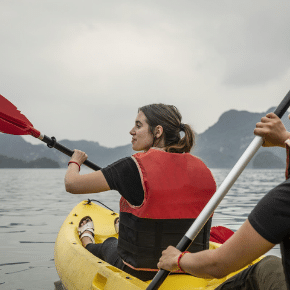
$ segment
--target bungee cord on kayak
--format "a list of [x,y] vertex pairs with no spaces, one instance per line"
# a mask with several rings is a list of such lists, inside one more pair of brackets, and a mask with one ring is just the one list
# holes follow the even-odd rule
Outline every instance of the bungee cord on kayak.
[[112,214],[116,214],[116,212],[103,203],[98,200],[94,199],[88,199],[86,203],[84,204],[91,204],[92,201],[96,202],[102,205],[108,209],[114,213]]

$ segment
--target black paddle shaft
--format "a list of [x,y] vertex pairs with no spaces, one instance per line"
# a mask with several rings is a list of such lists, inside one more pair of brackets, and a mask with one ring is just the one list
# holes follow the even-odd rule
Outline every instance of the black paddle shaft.
[[[54,148],[65,154],[71,157],[73,154],[75,152],[62,145],[58,143],[54,137],[47,137],[45,134],[42,140],[41,138],[41,141],[45,142],[49,148]],[[100,167],[88,160],[86,160],[83,164],[96,171],[101,169],[101,167]]]
[[287,94],[275,110],[274,112],[279,118],[283,118],[282,117],[288,109],[290,105],[290,90]]
[[[147,290],[157,290],[161,285],[169,274],[170,272],[166,270],[162,269],[160,269],[146,289]],[[290,90],[275,110],[274,112],[280,119],[288,109],[290,105]],[[185,234],[176,247],[176,248],[182,252],[184,251],[189,247],[193,240],[192,240],[188,237]],[[212,214],[211,212],[209,216]]]

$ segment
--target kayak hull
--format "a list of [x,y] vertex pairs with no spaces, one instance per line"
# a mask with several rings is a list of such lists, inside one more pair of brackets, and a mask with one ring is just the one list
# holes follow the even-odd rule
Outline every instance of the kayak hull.
[[[90,216],[94,222],[95,232],[95,243],[101,243],[109,237],[118,237],[115,231],[114,224],[114,220],[119,215],[94,203],[89,204],[86,200],[76,206],[67,217],[60,229],[55,243],[54,256],[56,269],[62,283],[65,288],[71,290],[82,290],[86,289],[103,290],[109,289],[112,290],[116,289],[137,290],[146,289],[150,281],[144,282],[116,268],[93,255],[83,247],[77,233],[77,228],[80,221],[84,216]],[[206,279],[198,278],[188,275],[170,274],[159,288],[161,290],[165,290],[214,289],[220,284],[238,272],[229,275],[221,279]],[[210,242],[210,249],[218,248],[219,244]],[[258,262],[261,258],[253,262]]]

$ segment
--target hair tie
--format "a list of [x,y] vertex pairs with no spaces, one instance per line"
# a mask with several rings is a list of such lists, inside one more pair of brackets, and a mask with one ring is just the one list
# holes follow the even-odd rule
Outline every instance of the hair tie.
[[185,124],[181,123],[180,125],[180,129],[181,131],[185,131]]

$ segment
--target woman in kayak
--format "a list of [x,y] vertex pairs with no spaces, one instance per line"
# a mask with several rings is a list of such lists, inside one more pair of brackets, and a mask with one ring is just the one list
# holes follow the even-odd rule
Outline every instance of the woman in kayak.
[[211,251],[203,251],[196,253],[181,252],[172,246],[165,250],[158,264],[158,267],[170,271],[177,269],[182,269],[183,271],[198,277],[209,278],[221,278],[235,271],[244,267],[273,248],[275,244],[280,244],[282,257],[282,263],[280,258],[273,256],[268,256],[256,264],[250,267],[229,279],[217,288],[218,290],[235,289],[275,289],[283,290],[290,289],[290,174],[289,158],[290,142],[290,133],[286,131],[285,127],[279,118],[273,113],[269,113],[257,123],[254,133],[264,138],[264,142],[263,146],[267,147],[274,146],[286,147],[287,155],[286,181],[277,186],[262,198],[250,214],[248,218],[238,231],[219,248]]
[[[83,246],[96,256],[118,268],[144,281],[152,279],[158,270],[156,266],[162,251],[172,244],[177,244],[184,234],[215,192],[216,186],[214,179],[210,171],[202,161],[189,153],[195,143],[195,136],[190,126],[181,122],[181,115],[176,107],[162,104],[153,104],[139,108],[134,127],[130,132],[132,136],[132,149],[141,152],[120,160],[99,171],[83,175],[78,174],[80,167],[87,158],[87,154],[76,149],[69,163],[65,179],[66,191],[76,194],[94,193],[112,190],[116,190],[121,194],[120,206],[119,239],[111,237],[101,244],[94,244],[94,227],[90,217],[84,217],[79,223],[79,233]],[[208,249],[211,221],[209,220],[190,247],[191,251],[196,252]]]

